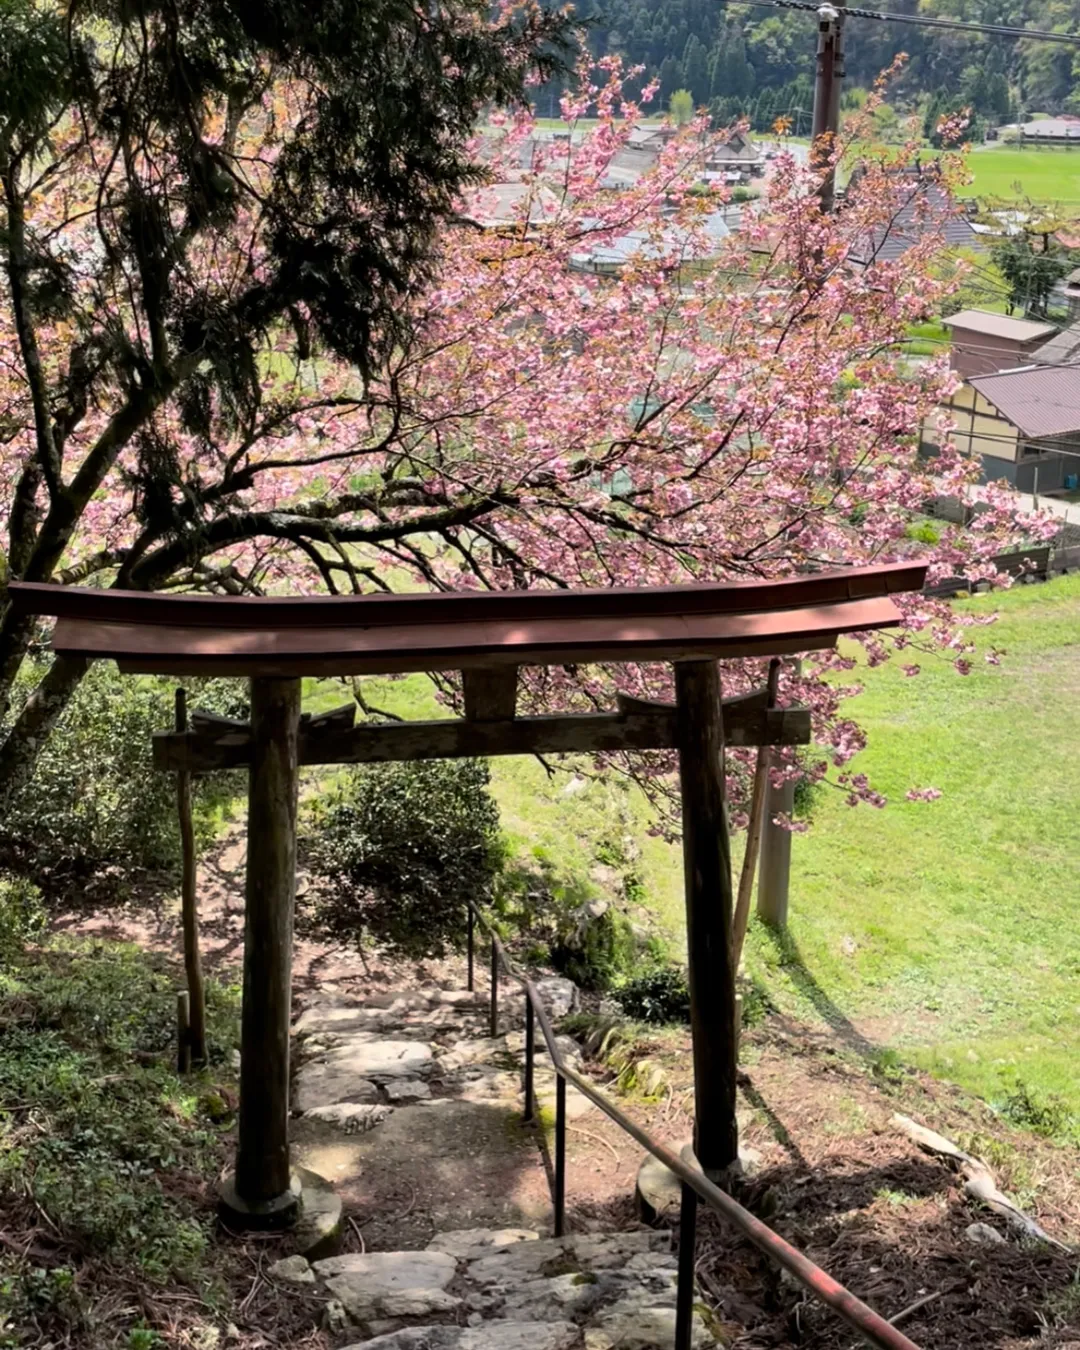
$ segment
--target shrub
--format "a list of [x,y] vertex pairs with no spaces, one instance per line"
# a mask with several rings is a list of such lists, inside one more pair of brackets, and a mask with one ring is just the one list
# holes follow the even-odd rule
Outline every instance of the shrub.
[[38,936],[44,929],[46,918],[39,889],[27,879],[0,873],[0,968],[6,966],[20,954],[26,942]]
[[905,531],[906,537],[914,541],[925,543],[929,545],[936,545],[940,539],[940,529],[934,524],[930,522],[920,522],[908,525]]
[[[51,947],[24,958],[0,986],[0,1103],[20,1103],[18,1111],[0,1110],[0,1194],[18,1205],[30,1194],[53,1230],[91,1254],[132,1265],[141,1277],[159,1282],[195,1276],[207,1247],[213,1213],[191,1183],[210,1182],[223,1164],[227,1140],[199,1112],[199,1095],[206,1093],[205,1081],[177,1079],[170,1070],[176,973],[134,948],[108,944],[83,944],[60,949]],[[209,1034],[218,1059],[236,1039],[238,994],[208,983]],[[65,1292],[62,1284],[0,1288],[0,1326],[10,1304],[34,1302],[36,1319]]]
[[489,791],[490,773],[484,761],[432,761],[357,768],[343,773],[329,796],[314,803],[303,826],[302,848],[315,883],[302,908],[302,922],[318,937],[363,946],[369,942],[409,957],[439,956],[462,943],[465,931],[465,901],[487,903],[504,860],[497,808]]
[[635,1020],[650,1023],[688,1022],[690,1013],[690,995],[686,972],[680,967],[673,964],[655,966],[623,984],[613,992],[625,1015]]
[[[174,681],[158,678],[121,676],[110,663],[97,663],[87,674],[41,752],[30,781],[6,803],[0,828],[0,859],[12,872],[32,876],[49,898],[98,900],[118,889],[134,871],[175,866],[180,858],[173,775],[152,769],[151,734],[174,725]],[[190,681],[189,705],[232,716],[247,715],[241,681]],[[198,838],[207,839],[215,806],[235,792],[235,775],[208,775],[195,778],[196,825]],[[30,684],[40,677],[40,669],[22,677]]]
[[550,943],[550,960],[554,968],[585,989],[606,990],[625,971],[632,968],[638,952],[638,944],[631,923],[613,907],[607,907],[597,914],[595,906],[585,906],[576,916],[566,915],[560,932]]

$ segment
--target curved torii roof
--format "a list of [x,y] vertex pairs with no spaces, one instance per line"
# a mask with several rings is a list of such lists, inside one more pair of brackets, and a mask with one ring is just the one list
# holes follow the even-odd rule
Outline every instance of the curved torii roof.
[[902,618],[890,595],[922,589],[926,564],[899,563],[772,580],[659,587],[291,597],[235,597],[98,590],[12,581],[8,595],[19,614],[58,617],[52,647],[65,656],[116,660],[123,672],[138,673],[273,676],[371,674],[464,669],[495,665],[555,665],[576,662],[630,662],[772,655],[834,646],[839,634],[895,626]]

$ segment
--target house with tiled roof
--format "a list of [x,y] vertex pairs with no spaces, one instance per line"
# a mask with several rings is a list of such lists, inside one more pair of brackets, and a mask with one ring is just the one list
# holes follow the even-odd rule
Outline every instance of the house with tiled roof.
[[[943,410],[956,425],[952,437],[961,452],[981,460],[983,481],[1005,480],[1020,491],[1045,494],[1080,486],[1080,324],[1059,333],[1053,324],[973,310],[946,319],[952,331],[951,365],[963,382]],[[933,425],[924,432],[924,453],[935,454],[939,434]]]
[[[964,210],[940,182],[938,174],[931,166],[920,170],[918,166],[901,174],[904,191],[902,198],[888,225],[870,232],[853,247],[850,257],[853,263],[864,266],[875,263],[896,261],[914,245],[930,235],[940,236],[945,248],[985,253],[986,243]],[[857,167],[849,181],[848,194],[857,184],[860,173]]]

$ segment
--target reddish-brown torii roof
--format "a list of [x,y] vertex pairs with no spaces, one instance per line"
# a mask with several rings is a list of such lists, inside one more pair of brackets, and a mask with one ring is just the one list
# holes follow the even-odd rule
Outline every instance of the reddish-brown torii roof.
[[116,660],[124,672],[266,676],[372,674],[462,669],[495,664],[546,665],[574,662],[627,662],[769,655],[831,647],[839,634],[897,625],[901,615],[889,595],[922,589],[926,565],[900,563],[772,580],[651,587],[293,597],[230,597],[99,590],[13,582],[8,591],[17,613],[58,617],[52,647],[62,655]]

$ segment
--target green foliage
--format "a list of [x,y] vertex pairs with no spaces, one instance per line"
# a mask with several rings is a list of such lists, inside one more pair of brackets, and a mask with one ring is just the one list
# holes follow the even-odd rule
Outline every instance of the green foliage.
[[743,1000],[741,1025],[745,1028],[751,1028],[761,1025],[769,1014],[777,1010],[766,985],[761,979],[753,978],[742,987]]
[[673,92],[669,100],[669,110],[672,118],[678,127],[685,126],[693,119],[694,111],[694,102],[693,97],[689,90],[679,89]]
[[[1009,286],[1004,274],[991,259],[970,249],[947,250],[934,265],[934,274],[955,284],[956,288],[943,305],[942,318],[970,308],[999,310],[1009,295]],[[928,335],[947,341],[949,336],[946,331],[938,331]],[[938,354],[944,345],[940,340],[932,345],[930,354]],[[990,151],[991,156],[1000,152]]]
[[13,1350],[36,1342],[30,1339],[37,1332],[50,1336],[50,1343],[62,1344],[64,1339],[73,1333],[85,1335],[90,1328],[73,1270],[65,1264],[47,1268],[25,1264],[16,1265],[10,1259],[0,1267],[0,1350]]
[[25,878],[0,873],[0,970],[20,955],[26,943],[36,938],[44,929],[46,918],[39,888]]
[[623,983],[613,993],[625,1015],[635,1020],[652,1024],[660,1024],[689,1021],[690,993],[685,970],[673,964],[658,965]]
[[611,905],[598,914],[594,908],[587,907],[574,918],[569,914],[558,936],[552,940],[549,948],[551,965],[581,987],[593,990],[606,990],[624,972],[633,967],[639,952],[639,945],[629,920]]
[[[174,1172],[210,1180],[222,1165],[224,1138],[197,1110],[197,1081],[176,1079],[166,1066],[170,1062],[175,978],[136,949],[102,944],[46,950],[24,959],[0,986],[0,1192],[19,1204],[29,1195],[58,1233],[92,1254],[131,1265],[144,1280],[161,1281],[192,1277],[198,1270],[208,1242],[211,1213],[196,1210],[167,1182]],[[0,1322],[32,1304],[38,1314],[78,1320],[77,1294],[62,1271],[23,1270],[16,1279],[0,1282]],[[208,987],[209,1032],[215,1058],[220,1059],[236,1036],[238,993],[210,983]]]
[[1046,241],[1040,241],[1038,247],[1027,235],[1015,235],[996,244],[992,250],[993,261],[1008,283],[1010,304],[1028,314],[1046,315],[1050,297],[1057,283],[1071,270],[1073,263],[1064,251],[1051,249]]
[[[39,756],[31,780],[8,801],[0,825],[0,860],[14,873],[31,876],[49,897],[89,904],[108,898],[137,870],[173,866],[180,858],[174,776],[152,769],[151,735],[174,725],[174,683],[163,679],[120,676],[111,664],[99,663],[85,677]],[[236,779],[228,775],[209,775],[196,778],[193,792],[198,840],[207,841],[216,809],[235,792]],[[244,692],[240,681],[190,681],[189,705],[228,715],[245,715]],[[19,681],[20,692],[27,692],[41,672],[25,665]]]
[[793,817],[798,820],[811,820],[823,789],[821,782],[813,780],[809,775],[805,775],[795,780],[793,795]]
[[[651,901],[640,865],[640,852],[634,838],[626,833],[624,820],[608,821],[605,832],[593,840],[588,877],[565,866],[566,860],[557,850],[544,845],[533,845],[529,864],[507,868],[498,886],[497,910],[502,920],[544,951],[544,960],[584,988],[603,991],[637,967],[644,954],[652,951],[655,941],[637,929],[625,910],[648,913]],[[605,894],[597,896],[598,886]]]
[[[856,657],[856,668],[836,678],[864,687],[858,703],[869,744],[850,765],[889,798],[889,810],[851,809],[834,789],[822,789],[812,830],[792,841],[791,915],[784,946],[764,924],[751,924],[745,959],[749,970],[766,978],[771,996],[785,1014],[859,1032],[900,1049],[904,1062],[959,1084],[989,1101],[1004,1102],[1020,1076],[1038,1103],[1059,1097],[1080,1120],[1080,1029],[1076,1016],[1080,929],[1062,921],[1062,897],[1072,894],[1076,869],[1074,761],[1080,734],[1080,705],[1059,695],[1080,678],[1080,575],[957,603],[962,614],[999,616],[993,625],[969,630],[978,649],[970,676],[960,678],[947,663],[927,661],[917,650],[908,658],[923,666],[919,677],[906,678],[899,661],[871,670],[851,644],[841,643],[841,655]],[[904,801],[908,788],[934,784],[944,795],[933,803]],[[1003,653],[1000,666],[987,665],[981,654],[995,648]]]
[[374,942],[397,954],[433,957],[461,944],[465,930],[465,901],[487,904],[504,860],[497,808],[489,790],[490,773],[484,760],[418,762],[350,769],[342,775],[329,795],[313,805],[304,824],[302,844],[315,884],[305,906],[304,923],[321,937],[358,945]]
[[668,1082],[662,1065],[649,1057],[651,1035],[647,1028],[608,1016],[585,1012],[573,1014],[561,1019],[560,1030],[580,1041],[588,1054],[614,1071],[617,1090],[624,1093],[635,1091],[646,1097],[657,1097]]
[[0,120],[7,136],[33,143],[39,139],[70,93],[68,66],[69,55],[79,59],[78,46],[70,54],[61,13],[25,0],[3,0],[0,4]]
[[1080,1119],[1071,1110],[1068,1102],[1056,1094],[1046,1093],[1019,1079],[1001,1106],[1001,1113],[1009,1121],[1042,1135],[1064,1142],[1080,1143]]
[[940,528],[929,520],[908,525],[905,532],[907,538],[917,542],[921,542],[930,545],[936,545],[940,538]]

